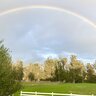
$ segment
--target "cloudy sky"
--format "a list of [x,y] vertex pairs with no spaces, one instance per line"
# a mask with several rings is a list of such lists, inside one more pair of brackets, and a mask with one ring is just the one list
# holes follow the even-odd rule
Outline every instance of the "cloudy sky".
[[13,60],[18,60],[20,59],[26,61],[24,62],[34,61],[34,62],[38,61],[42,61],[46,58],[50,56],[53,57],[64,56],[68,57],[72,54],[76,54],[80,59],[85,61],[90,62],[96,59],[96,11],[95,13],[96,7],[96,0],[0,0],[0,37],[1,41],[2,39],[4,40],[4,44],[10,49]]

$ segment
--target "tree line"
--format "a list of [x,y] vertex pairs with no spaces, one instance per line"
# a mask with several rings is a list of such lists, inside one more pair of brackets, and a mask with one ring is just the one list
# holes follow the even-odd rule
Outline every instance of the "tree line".
[[68,82],[71,83],[84,83],[82,82],[96,83],[96,63],[92,64],[88,63],[86,64],[79,60],[78,59],[75,55],[71,55],[69,60],[66,58],[56,58],[58,59],[47,58],[44,63],[44,64],[35,63],[31,64],[25,64],[28,66],[23,66],[23,62],[21,61],[20,61],[15,64],[13,64],[15,71],[16,73],[17,71],[17,75],[15,77],[18,79],[16,80],[31,81],[52,81],[52,82],[56,81],[68,83]]
[[82,82],[96,83],[96,69],[95,64],[96,66],[95,62],[94,64],[90,64],[90,63],[85,64],[79,60],[78,60],[76,56],[72,55],[70,58],[70,61],[68,65],[67,58],[63,58],[59,60],[56,61],[55,70],[53,74],[53,75],[52,79],[56,81],[66,82],[75,83],[84,83]]

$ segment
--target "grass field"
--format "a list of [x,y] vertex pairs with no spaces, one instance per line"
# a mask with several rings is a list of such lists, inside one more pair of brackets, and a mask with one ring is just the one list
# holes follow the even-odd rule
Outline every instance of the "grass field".
[[[69,93],[78,94],[84,94],[82,95],[86,94],[89,95],[87,94],[92,94],[96,95],[96,84],[84,83],[75,84],[67,83],[35,83],[25,82],[27,83],[22,83],[23,86],[22,91],[35,92],[35,91],[40,92],[49,92],[62,93],[66,93],[71,94]],[[17,92],[15,95],[15,96],[19,96]]]

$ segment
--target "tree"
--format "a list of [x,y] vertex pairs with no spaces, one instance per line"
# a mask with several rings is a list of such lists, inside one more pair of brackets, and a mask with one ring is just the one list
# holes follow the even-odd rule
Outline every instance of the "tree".
[[89,62],[87,65],[87,82],[91,82],[92,83],[96,82],[96,76],[95,71],[93,67]]
[[71,58],[69,70],[70,72],[69,71],[70,75],[70,81],[71,79],[73,83],[83,82],[83,80],[85,77],[85,71],[83,63],[80,61],[76,59],[78,58],[74,55],[72,55]]
[[12,94],[17,91],[21,88],[21,86],[19,82],[15,80],[14,76],[13,72],[14,74],[12,67],[11,56],[9,55],[9,51],[4,45],[4,43],[3,45],[1,41],[0,43],[0,96],[7,96]]
[[40,64],[36,63],[34,64],[29,64],[29,66],[25,67],[24,70],[24,79],[22,80],[25,80],[29,81],[29,77],[27,76],[31,73],[30,72],[35,75],[34,76],[35,81],[40,81],[42,78],[42,72]]
[[55,70],[53,76],[54,80],[59,81],[63,82],[61,81],[67,81],[66,78],[67,80],[66,76],[67,78],[66,74],[67,76],[67,71],[65,65],[66,67],[67,62],[67,58],[59,58],[59,59],[55,61]]
[[16,65],[14,66],[15,78],[17,80],[21,81],[22,80],[24,75],[23,70],[23,62],[21,61],[17,61]]
[[96,72],[96,59],[93,65],[93,66]]
[[30,81],[34,80],[34,75],[31,71],[28,75],[28,77]]
[[55,68],[55,60],[51,58],[47,58],[44,63],[44,70],[46,79],[51,79],[52,77],[53,72],[54,74]]

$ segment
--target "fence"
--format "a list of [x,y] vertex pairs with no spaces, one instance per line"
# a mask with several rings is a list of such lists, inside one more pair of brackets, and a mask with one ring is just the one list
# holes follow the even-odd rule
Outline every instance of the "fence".
[[93,95],[84,95],[74,94],[70,93],[72,94],[68,94],[56,93],[51,92],[53,93],[47,93],[35,92],[22,92],[21,90],[20,96],[96,96],[92,94]]

